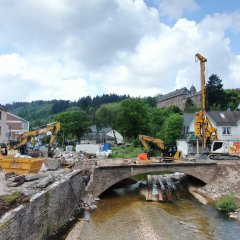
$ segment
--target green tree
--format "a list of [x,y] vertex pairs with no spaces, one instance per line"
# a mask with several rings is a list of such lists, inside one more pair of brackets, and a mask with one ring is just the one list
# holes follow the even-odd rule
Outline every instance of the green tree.
[[209,110],[217,110],[214,108],[220,108],[221,110],[225,110],[226,108],[226,104],[225,93],[223,89],[223,86],[222,81],[217,75],[213,74],[209,77],[209,80],[206,85],[206,109]]
[[97,127],[101,128],[104,127],[110,127],[113,129],[117,129],[118,127],[117,121],[120,110],[120,104],[118,103],[112,103],[110,104],[105,104],[99,108],[97,110],[95,114],[95,119]]
[[152,108],[150,112],[151,126],[151,135],[154,136],[162,130],[164,123],[167,117],[166,110],[165,108]]
[[143,99],[149,107],[156,107],[157,106],[156,101],[156,97],[145,97],[147,98],[143,98]]
[[230,108],[231,111],[233,111],[237,109],[240,103],[240,95],[239,91],[237,91],[233,89],[227,89],[225,90],[224,90],[226,97],[227,107]]
[[194,103],[189,97],[185,103],[185,105],[184,112],[187,113],[194,113],[198,111],[199,111],[199,109],[195,103]]
[[135,138],[140,134],[148,134],[150,131],[150,121],[148,108],[147,106],[141,99],[137,98],[130,98],[132,99],[127,99],[122,102],[121,103],[121,107],[118,120],[118,124],[120,129],[124,134],[126,136],[130,138]]
[[151,131],[151,135],[154,136],[155,136],[161,139],[164,139],[166,134],[166,122],[167,122],[169,117],[174,114],[182,114],[181,110],[176,106],[169,106],[171,107],[155,108],[150,109],[150,113]]
[[61,131],[64,142],[67,140],[76,138],[78,140],[87,133],[89,132],[89,129],[91,125],[91,122],[88,115],[85,111],[81,110],[77,111],[64,112],[54,116],[54,119],[61,122]]
[[173,113],[175,114],[170,115],[166,121],[165,128],[164,133],[165,131],[165,135],[164,138],[166,142],[166,143],[171,144],[175,144],[177,139],[179,139],[181,135],[181,133],[183,126],[183,116],[177,113]]

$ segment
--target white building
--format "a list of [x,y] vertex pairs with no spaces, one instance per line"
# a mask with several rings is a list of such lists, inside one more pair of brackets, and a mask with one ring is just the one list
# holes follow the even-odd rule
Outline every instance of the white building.
[[117,131],[110,128],[104,128],[99,130],[94,126],[91,127],[91,132],[82,137],[81,138],[80,143],[83,144],[99,144],[108,143],[113,144],[115,143],[119,144],[123,144],[124,142],[123,136]]
[[[219,140],[240,141],[240,111],[220,111],[218,112],[208,112],[207,115],[210,120],[215,128],[217,128],[218,136],[219,136]],[[183,154],[187,155],[188,154],[195,154],[196,152],[196,138],[194,134],[194,130],[195,114],[191,114],[185,113],[184,116],[184,120],[183,139],[178,141],[177,145],[179,149],[183,151]]]

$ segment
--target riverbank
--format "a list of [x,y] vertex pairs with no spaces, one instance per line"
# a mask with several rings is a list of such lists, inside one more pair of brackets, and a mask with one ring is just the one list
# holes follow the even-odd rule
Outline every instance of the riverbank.
[[[221,164],[217,165],[219,169],[218,172],[211,181],[211,182],[203,187],[199,188],[192,189],[192,191],[195,195],[198,200],[206,199],[202,202],[206,201],[208,202],[215,201],[222,196],[230,194],[233,194],[234,196],[237,200],[238,206],[240,206],[240,161],[234,160],[236,161],[221,161]],[[229,216],[240,221],[240,208],[238,208],[235,212],[230,214]]]

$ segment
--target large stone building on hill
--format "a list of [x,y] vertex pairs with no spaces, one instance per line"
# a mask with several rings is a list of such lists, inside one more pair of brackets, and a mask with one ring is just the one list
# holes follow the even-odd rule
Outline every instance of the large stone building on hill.
[[189,99],[191,99],[193,103],[194,103],[199,107],[201,107],[201,92],[196,92],[196,89],[193,85],[189,90],[185,87],[174,91],[164,95],[158,95],[157,98],[157,107],[161,108],[162,107],[168,107],[173,105],[177,106],[182,110],[186,109],[185,108],[186,101]]

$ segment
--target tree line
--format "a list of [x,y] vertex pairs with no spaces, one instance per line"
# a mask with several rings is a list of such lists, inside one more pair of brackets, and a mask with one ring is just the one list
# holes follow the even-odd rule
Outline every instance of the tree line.
[[[176,140],[180,138],[183,126],[183,113],[177,106],[172,106],[165,108],[158,108],[156,105],[156,97],[134,98],[127,95],[106,94],[102,96],[97,96],[93,98],[89,96],[80,98],[78,101],[72,102],[68,100],[34,101],[30,103],[23,103],[19,102],[5,105],[6,109],[25,119],[29,120],[32,127],[37,127],[52,121],[60,121],[62,126],[59,138],[59,142],[64,143],[70,141],[78,142],[82,137],[89,132],[92,125],[96,125],[98,129],[109,127],[118,131],[126,138],[133,142],[137,138],[138,134],[143,134],[159,138],[170,144],[174,144]],[[213,74],[210,77],[206,85],[207,105],[207,110],[226,110],[228,109],[235,110],[238,106],[240,102],[240,94],[238,90],[223,89],[222,81],[217,75]],[[185,112],[189,112],[193,113],[200,110],[192,101],[188,99],[185,105]]]

